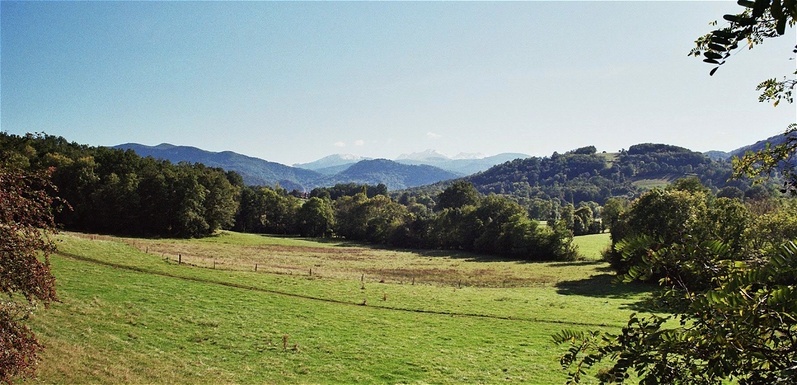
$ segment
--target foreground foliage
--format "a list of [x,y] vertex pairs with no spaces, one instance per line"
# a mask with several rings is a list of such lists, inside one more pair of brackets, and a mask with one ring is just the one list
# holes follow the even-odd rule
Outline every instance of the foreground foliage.
[[797,203],[792,199],[743,202],[734,199],[714,197],[698,184],[680,182],[665,190],[654,189],[635,201],[619,215],[612,232],[612,246],[606,254],[622,282],[647,281],[658,282],[660,290],[656,295],[656,304],[674,315],[669,317],[633,315],[620,334],[563,331],[553,337],[556,342],[570,345],[570,349],[561,360],[563,367],[569,369],[571,383],[579,383],[592,366],[598,368],[597,375],[601,383],[621,383],[631,378],[638,378],[643,383],[694,384],[719,384],[731,379],[741,384],[792,383],[797,365],[797,254],[797,246],[785,240],[797,238]]
[[[561,359],[562,366],[569,370],[569,383],[579,383],[589,369],[603,362],[608,366],[599,370],[597,376],[601,383],[622,383],[633,374],[644,384],[720,384],[730,380],[742,384],[793,384],[797,374],[797,246],[789,241],[796,238],[789,220],[771,211],[750,220],[744,207],[725,204],[719,215],[712,215],[713,201],[699,198],[701,191],[687,192],[644,196],[634,203],[625,219],[629,227],[613,236],[613,262],[625,281],[658,279],[677,326],[665,323],[670,319],[653,315],[645,317],[632,316],[620,334],[564,331],[554,336],[556,342],[570,344],[570,349]],[[753,47],[766,39],[784,35],[797,18],[797,5],[794,1],[740,0],[738,4],[746,9],[740,13],[723,17],[730,23],[698,39],[690,55],[703,56],[705,62],[715,65],[712,76],[741,43]],[[786,163],[787,189],[793,191],[795,176],[788,162],[797,148],[791,136],[783,144],[755,154],[751,153],[734,162],[736,175],[750,176],[777,171]],[[772,79],[759,83],[760,101],[793,102],[792,91],[797,83],[793,78]],[[786,135],[792,134],[796,128],[792,125]],[[667,214],[655,211],[670,208]],[[712,232],[721,223],[722,231]],[[787,226],[767,226],[779,222]]]
[[[730,378],[741,384],[791,384],[797,376],[797,246],[790,242],[765,264],[758,266],[742,262],[723,261],[728,271],[717,278],[718,284],[716,288],[703,292],[685,294],[688,306],[671,317],[678,322],[677,328],[664,325],[669,318],[652,315],[647,317],[632,316],[619,335],[566,331],[556,334],[553,339],[559,343],[571,343],[571,349],[560,359],[563,367],[574,367],[569,373],[571,382],[578,383],[586,373],[586,369],[606,359],[614,363],[599,372],[598,377],[602,383],[622,382],[629,378],[629,372],[635,373],[643,384],[719,384]],[[715,252],[722,254],[725,250],[722,245],[714,245]]]
[[23,323],[39,303],[46,305],[56,300],[55,280],[50,271],[49,254],[56,250],[51,237],[56,231],[51,210],[54,200],[49,194],[53,188],[47,173],[32,174],[6,168],[0,162],[0,290],[4,298],[0,299],[0,383],[11,383],[15,377],[30,375],[34,372],[42,346],[28,327]]

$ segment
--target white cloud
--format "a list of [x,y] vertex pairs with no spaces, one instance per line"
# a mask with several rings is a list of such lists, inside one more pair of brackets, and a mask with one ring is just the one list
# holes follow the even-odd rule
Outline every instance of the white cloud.
[[360,140],[356,140],[353,144],[356,146],[363,146],[365,143],[365,141],[361,139]]
[[345,147],[346,145],[346,143],[341,141],[339,141],[332,144],[336,147]]
[[442,135],[432,132],[427,132],[426,134],[427,138],[432,139],[437,139],[442,137]]

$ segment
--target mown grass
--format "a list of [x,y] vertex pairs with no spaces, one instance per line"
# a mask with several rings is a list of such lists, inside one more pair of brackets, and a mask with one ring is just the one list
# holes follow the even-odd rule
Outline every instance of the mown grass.
[[584,259],[589,260],[597,261],[602,259],[602,253],[610,246],[611,242],[610,233],[608,232],[597,234],[592,234],[574,237],[573,242],[578,248],[579,253]]
[[[565,347],[552,345],[551,335],[564,328],[617,330],[646,295],[644,289],[613,285],[603,262],[555,263],[521,263],[510,261],[490,261],[474,256],[403,252],[304,240],[229,233],[205,240],[134,240],[63,234],[59,239],[59,253],[52,261],[61,302],[35,314],[31,324],[46,346],[38,378],[27,382],[58,383],[532,383],[536,384],[563,383],[564,377],[557,360]],[[180,254],[209,256],[230,261],[247,258],[264,262],[264,270],[217,269],[176,263],[165,255],[168,250]],[[383,280],[371,270],[436,271],[436,280]],[[516,278],[511,285],[495,285],[497,277],[510,271]],[[270,272],[269,255],[289,272]],[[322,263],[312,276],[304,269],[309,261]]]

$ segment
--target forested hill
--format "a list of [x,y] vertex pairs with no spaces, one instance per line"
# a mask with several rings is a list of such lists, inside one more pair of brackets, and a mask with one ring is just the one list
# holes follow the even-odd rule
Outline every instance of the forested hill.
[[126,150],[130,149],[140,156],[145,157],[150,156],[157,159],[167,160],[174,163],[185,161],[192,163],[200,163],[210,167],[217,167],[240,174],[247,185],[263,185],[274,186],[278,184],[285,189],[303,191],[316,187],[316,182],[324,176],[314,171],[292,167],[281,164],[228,151],[222,152],[211,152],[188,146],[176,146],[168,144],[162,144],[155,146],[149,146],[133,143],[128,143],[113,147],[117,149]]
[[759,141],[751,145],[745,146],[741,148],[735,150],[729,153],[729,158],[735,156],[741,157],[747,152],[756,152],[764,150],[768,146],[775,146],[783,144],[787,142],[788,138],[795,138],[796,134],[792,133],[787,136],[783,134],[779,134],[771,137],[764,140]]
[[558,199],[564,202],[578,203],[584,201],[592,201],[602,204],[611,196],[633,196],[646,187],[664,184],[685,176],[697,176],[706,186],[721,189],[729,184],[745,190],[746,185],[739,181],[728,181],[731,174],[730,162],[713,160],[700,153],[679,147],[661,144],[638,144],[618,153],[597,153],[594,146],[581,148],[562,154],[555,153],[549,157],[534,157],[514,160],[493,167],[484,172],[463,178],[475,185],[480,192],[512,195],[522,199]]

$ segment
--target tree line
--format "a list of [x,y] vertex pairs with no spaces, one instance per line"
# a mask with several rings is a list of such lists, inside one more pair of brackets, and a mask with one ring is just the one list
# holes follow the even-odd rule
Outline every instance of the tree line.
[[18,169],[37,170],[52,169],[52,182],[58,189],[58,195],[70,203],[71,209],[56,213],[57,223],[69,230],[143,236],[182,237],[203,237],[223,228],[246,232],[297,235],[313,237],[336,237],[397,247],[454,249],[523,259],[564,260],[575,258],[576,252],[571,243],[573,223],[592,222],[593,211],[589,209],[590,219],[581,220],[574,208],[573,215],[553,219],[548,226],[531,219],[526,209],[509,198],[493,194],[484,197],[469,182],[456,182],[434,197],[417,197],[406,195],[392,199],[384,185],[370,186],[347,184],[315,189],[307,194],[286,190],[279,187],[246,186],[238,174],[198,164],[173,163],[148,157],[143,158],[130,151],[80,145],[55,136],[29,134],[22,137],[0,132],[0,164]]
[[176,237],[197,237],[207,235],[218,229],[231,226],[238,206],[238,198],[243,182],[237,174],[197,164],[175,164],[150,158],[143,158],[130,151],[124,151],[103,147],[91,147],[68,142],[64,138],[46,135],[17,136],[4,133],[0,135],[0,147],[3,151],[0,161],[8,167],[35,170],[52,169],[52,181],[58,189],[58,195],[70,204],[71,209],[56,213],[56,222],[71,230],[130,235]]

